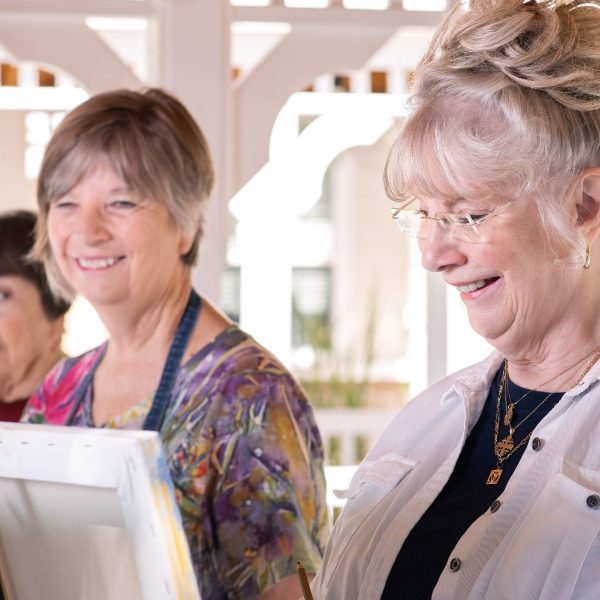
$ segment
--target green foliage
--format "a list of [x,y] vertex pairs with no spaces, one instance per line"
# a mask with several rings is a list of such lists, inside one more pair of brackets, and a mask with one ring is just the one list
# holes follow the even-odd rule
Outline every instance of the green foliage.
[[377,330],[377,290],[373,287],[369,295],[367,307],[367,318],[361,342],[353,352],[341,355],[334,350],[332,342],[332,325],[324,319],[303,315],[295,308],[295,318],[299,331],[300,339],[312,347],[316,355],[315,363],[311,370],[301,376],[302,383],[314,406],[321,408],[357,408],[366,406],[372,365],[375,359],[375,341]]

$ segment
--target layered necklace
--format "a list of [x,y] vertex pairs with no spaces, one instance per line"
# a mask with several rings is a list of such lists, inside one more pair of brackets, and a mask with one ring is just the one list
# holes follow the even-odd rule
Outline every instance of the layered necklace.
[[[544,405],[549,398],[558,392],[558,387],[542,398],[534,408],[517,423],[513,423],[516,407],[526,396],[537,390],[529,390],[514,402],[511,400],[508,382],[508,361],[505,359],[497,397],[495,422],[494,427],[494,452],[497,459],[496,468],[491,470],[486,481],[489,486],[498,484],[503,472],[503,463],[528,442],[533,430],[529,431],[518,443],[513,437],[516,431],[535,413]],[[572,385],[569,389],[581,383],[587,373],[600,358],[600,349],[597,348],[592,358],[577,379],[576,383]],[[501,408],[502,398],[504,398],[505,413],[501,423],[508,428],[508,434],[499,440],[500,434]],[[588,356],[580,359],[557,375],[539,386],[544,387],[549,383],[565,374]]]

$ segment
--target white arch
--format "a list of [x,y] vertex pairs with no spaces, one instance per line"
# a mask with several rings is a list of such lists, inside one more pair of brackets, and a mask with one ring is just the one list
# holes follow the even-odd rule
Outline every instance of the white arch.
[[398,26],[392,24],[378,27],[330,26],[294,27],[249,75],[237,84],[234,90],[234,110],[237,121],[235,145],[237,171],[234,177],[235,189],[244,184],[264,165],[268,157],[268,133],[277,114],[293,91],[303,89],[323,73],[333,73],[362,68],[395,32]]
[[[242,326],[289,364],[291,349],[291,276],[293,248],[306,243],[295,235],[298,218],[321,198],[323,178],[328,166],[337,155],[351,147],[374,144],[392,125],[394,116],[404,112],[404,98],[395,96],[379,95],[332,94],[328,95],[294,94],[276,120],[272,135],[271,147],[273,153],[269,161],[230,201],[230,209],[239,221],[237,237],[241,276],[240,303],[240,318]],[[298,135],[298,115],[321,114]]]

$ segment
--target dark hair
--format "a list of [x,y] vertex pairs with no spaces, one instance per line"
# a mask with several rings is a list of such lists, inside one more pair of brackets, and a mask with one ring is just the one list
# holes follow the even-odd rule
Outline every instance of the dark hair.
[[184,105],[173,96],[158,88],[150,88],[140,92],[123,89],[102,93],[92,97],[69,113],[57,128],[47,147],[38,178],[38,192],[39,220],[36,246],[33,255],[45,264],[52,288],[67,295],[73,292],[61,274],[52,255],[47,232],[47,218],[51,203],[64,195],[93,170],[100,159],[108,159],[110,165],[132,190],[146,197],[164,203],[180,229],[196,234],[192,247],[181,259],[187,267],[196,263],[207,201],[213,187],[214,177],[213,166],[207,142],[200,128]]
[[21,210],[0,214],[0,276],[13,275],[22,277],[33,284],[39,292],[42,306],[47,317],[52,320],[64,315],[70,307],[70,303],[61,298],[55,297],[50,290],[42,263],[29,259],[28,256],[33,247],[35,239],[35,232],[37,217],[33,212]]

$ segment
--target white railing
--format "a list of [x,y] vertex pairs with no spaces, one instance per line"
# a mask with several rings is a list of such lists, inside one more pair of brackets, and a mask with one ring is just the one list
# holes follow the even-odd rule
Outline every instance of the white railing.
[[315,409],[315,416],[326,450],[328,463],[338,465],[355,465],[361,460],[366,452],[373,444],[396,414],[397,410],[382,409],[350,408],[342,409]]
[[[346,501],[338,498],[334,494],[334,490],[343,490],[347,488],[358,464],[396,414],[397,410],[371,409],[364,409],[315,409],[315,417],[320,430],[326,452],[326,462],[332,462],[336,464],[327,464],[325,468],[327,505],[334,520]],[[333,448],[336,456],[330,456]]]

